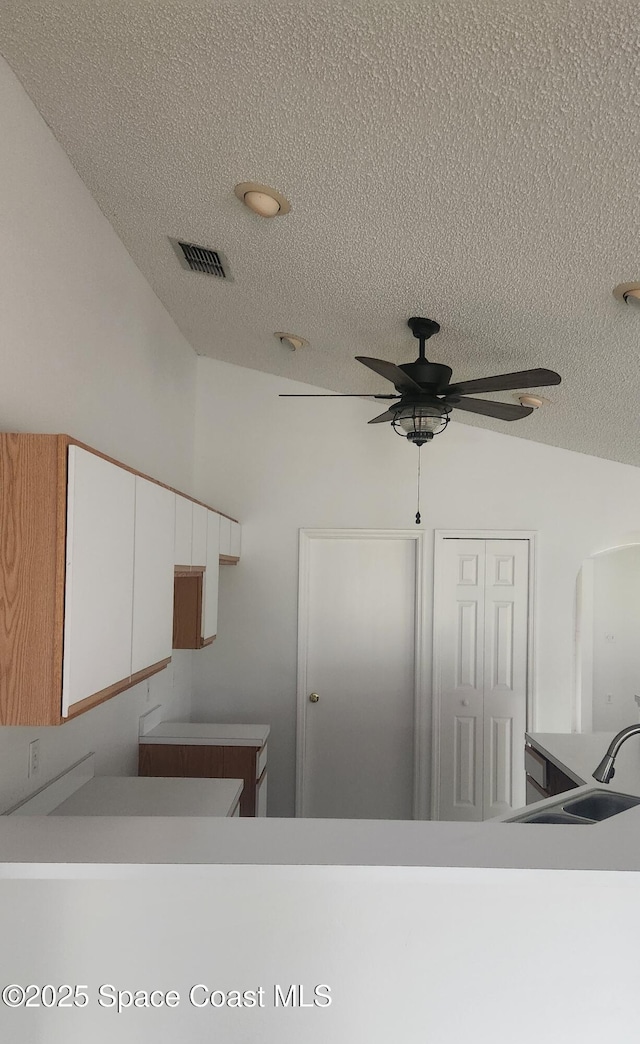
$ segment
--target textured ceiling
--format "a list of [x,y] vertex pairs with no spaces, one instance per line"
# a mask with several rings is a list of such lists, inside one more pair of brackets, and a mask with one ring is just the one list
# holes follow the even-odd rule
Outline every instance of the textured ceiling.
[[[421,313],[439,320],[443,330],[429,345],[431,358],[452,365],[457,380],[536,366],[558,369],[564,383],[544,393],[551,402],[527,420],[511,425],[455,414],[456,420],[639,465],[638,404],[640,389],[640,311],[618,304],[610,294],[615,284],[640,278],[640,209],[637,195],[640,134],[640,23],[632,0],[384,0],[244,0],[240,3],[179,0],[4,0],[0,12],[0,47],[149,282],[198,353],[340,391],[389,391],[390,387],[352,359],[358,353],[407,362],[416,356],[405,318]],[[226,284],[182,270],[167,239],[170,234],[222,250],[230,261],[234,282]],[[289,216],[263,221],[234,197],[234,184],[248,179],[272,184],[292,202]],[[271,336],[275,330],[294,331],[311,341],[310,347],[292,354]]]

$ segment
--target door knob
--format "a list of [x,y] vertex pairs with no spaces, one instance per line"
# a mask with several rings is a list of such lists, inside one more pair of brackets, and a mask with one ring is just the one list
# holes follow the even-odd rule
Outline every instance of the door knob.
[[309,697],[309,701],[312,703],[316,703],[318,702],[320,698],[318,694],[316,693],[311,693]]
[[467,699],[463,699],[461,700],[462,706],[468,707],[469,705],[469,700]]

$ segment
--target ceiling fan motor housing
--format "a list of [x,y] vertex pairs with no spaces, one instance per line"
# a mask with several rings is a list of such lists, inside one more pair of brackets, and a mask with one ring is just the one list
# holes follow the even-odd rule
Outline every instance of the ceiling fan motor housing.
[[452,374],[452,369],[448,366],[420,359],[412,363],[398,365],[399,369],[403,370],[411,379],[420,385],[425,387],[425,390],[436,394],[448,387]]

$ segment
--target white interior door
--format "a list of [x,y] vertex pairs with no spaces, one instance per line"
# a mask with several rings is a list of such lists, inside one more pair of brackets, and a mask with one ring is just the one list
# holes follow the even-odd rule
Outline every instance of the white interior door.
[[529,541],[525,539],[444,539],[440,550],[436,580],[438,586],[434,638],[434,654],[438,663],[434,695],[436,706],[434,748],[437,818],[441,820],[483,820],[525,804],[523,749],[527,707],[529,608]]
[[414,756],[417,541],[411,535],[312,535],[301,534],[301,597],[299,611],[299,813],[308,817],[382,819],[412,819]]

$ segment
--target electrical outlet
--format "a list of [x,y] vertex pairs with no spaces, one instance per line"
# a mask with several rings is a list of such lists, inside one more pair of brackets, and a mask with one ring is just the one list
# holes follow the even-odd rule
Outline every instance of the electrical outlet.
[[31,778],[39,775],[40,767],[40,740],[35,738],[29,745],[28,777]]

